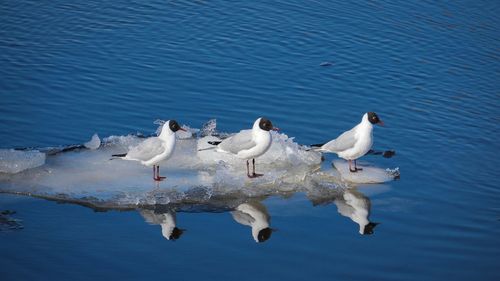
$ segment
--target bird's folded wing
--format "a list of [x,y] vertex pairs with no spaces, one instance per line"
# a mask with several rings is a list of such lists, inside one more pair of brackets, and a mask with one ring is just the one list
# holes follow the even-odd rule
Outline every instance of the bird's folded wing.
[[144,218],[147,223],[155,225],[161,224],[163,222],[163,218],[162,214],[155,214],[154,211],[150,210],[143,209],[139,211],[140,215]]
[[134,147],[128,152],[127,157],[131,159],[142,161],[146,161],[151,159],[156,156],[164,152],[165,148],[162,141],[156,137],[152,137],[147,139],[138,145]]
[[348,131],[347,131],[342,134],[337,138],[327,143],[321,147],[323,149],[336,152],[343,151],[352,148],[355,144],[357,140],[356,138],[355,131],[356,130],[352,129]]
[[226,152],[236,154],[240,151],[249,149],[255,146],[256,145],[254,141],[252,139],[252,131],[250,130],[243,130],[238,133],[224,140],[219,144],[218,148]]
[[232,215],[234,220],[243,225],[247,225],[250,226],[255,220],[253,217],[246,213],[236,210],[234,211],[232,211],[231,214]]
[[335,203],[336,204],[338,213],[346,217],[347,217],[351,218],[355,211],[355,209],[344,200],[336,200]]
[[354,208],[356,209],[360,209],[369,210],[371,206],[370,200],[361,193],[355,192],[348,192],[344,193],[344,198],[346,202]]

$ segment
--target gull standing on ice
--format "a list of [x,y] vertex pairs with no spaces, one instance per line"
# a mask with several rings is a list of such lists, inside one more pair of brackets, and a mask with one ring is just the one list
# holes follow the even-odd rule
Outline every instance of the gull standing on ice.
[[153,179],[156,181],[161,181],[166,178],[159,175],[159,163],[164,160],[168,159],[172,154],[174,150],[176,141],[175,132],[179,130],[185,131],[187,130],[181,128],[175,120],[168,120],[161,126],[161,132],[158,137],[152,137],[147,139],[136,146],[130,149],[128,153],[111,155],[125,160],[139,161],[146,166],[153,166]]
[[[378,124],[382,127],[384,125],[375,112],[369,112],[364,114],[361,122],[352,129],[341,134],[339,137],[324,144],[320,144],[312,145],[312,147],[319,147],[316,151],[332,153],[336,153],[341,158],[348,160],[350,172],[356,172],[363,169],[356,167],[356,159],[357,159],[363,156],[371,149],[373,142],[373,124]],[[354,159],[354,169],[352,169],[351,164]]]
[[[232,154],[241,159],[246,159],[247,169],[247,176],[252,179],[263,175],[255,173],[255,158],[256,158],[264,154],[269,148],[272,142],[272,138],[270,130],[280,130],[277,128],[273,127],[272,122],[265,118],[261,117],[255,121],[252,129],[244,130],[222,141],[208,142],[212,145],[217,145],[216,151],[228,153]],[[250,175],[249,162],[252,158],[253,169],[253,173]]]

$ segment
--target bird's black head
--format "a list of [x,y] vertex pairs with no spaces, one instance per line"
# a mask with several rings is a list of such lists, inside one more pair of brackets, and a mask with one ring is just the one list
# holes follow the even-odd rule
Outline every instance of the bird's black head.
[[259,231],[258,236],[257,234],[258,241],[259,243],[264,242],[270,238],[272,233],[273,232],[271,228],[267,227]]
[[170,120],[169,123],[169,128],[174,132],[175,132],[181,129],[181,128],[177,122],[178,121],[172,120]]
[[370,235],[374,233],[374,228],[380,223],[375,223],[371,222],[367,224],[364,228],[363,235]]
[[273,129],[273,126],[271,121],[265,118],[261,118],[259,125],[260,128],[265,131],[269,131]]
[[374,112],[370,112],[366,113],[368,114],[368,119],[371,124],[378,124],[383,125],[383,122],[379,119],[378,115]]
[[180,229],[176,227],[175,226],[169,238],[169,240],[170,240],[174,241],[180,238],[184,231],[183,229]]

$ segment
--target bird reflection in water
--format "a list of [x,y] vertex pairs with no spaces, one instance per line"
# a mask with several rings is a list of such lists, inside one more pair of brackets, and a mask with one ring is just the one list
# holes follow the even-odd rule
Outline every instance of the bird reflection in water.
[[374,233],[374,229],[378,223],[371,222],[369,219],[371,207],[371,203],[369,198],[360,192],[355,190],[346,190],[342,195],[334,201],[339,213],[344,216],[348,217],[359,225],[359,233],[363,235],[370,235]]
[[333,196],[313,196],[312,201],[314,205],[325,205],[333,202],[337,207],[338,212],[342,215],[349,218],[359,226],[359,233],[363,235],[370,235],[374,233],[374,229],[380,223],[374,223],[369,220],[371,208],[371,202],[369,198],[355,189],[349,189],[339,192],[335,190]]
[[174,210],[151,210],[143,209],[139,211],[139,212],[144,219],[150,224],[155,225],[160,225],[162,234],[167,240],[175,241],[181,237],[185,230],[181,229],[176,226],[176,214]]
[[254,240],[258,243],[264,242],[270,239],[271,235],[274,230],[270,227],[270,216],[266,207],[262,203],[255,201],[239,204],[231,214],[235,221],[243,225],[250,226]]

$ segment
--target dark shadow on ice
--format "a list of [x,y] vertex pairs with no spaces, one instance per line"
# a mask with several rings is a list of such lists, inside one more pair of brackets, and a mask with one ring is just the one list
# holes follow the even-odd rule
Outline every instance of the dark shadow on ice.
[[385,158],[392,158],[395,154],[396,156],[396,151],[394,150],[379,151],[371,149],[365,154],[368,155],[381,155]]

